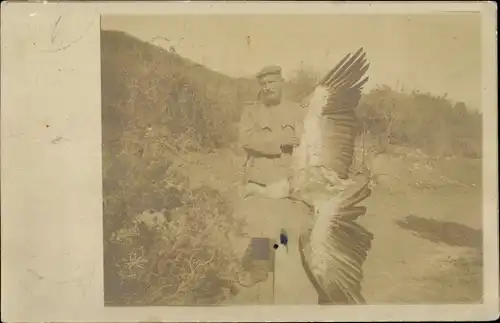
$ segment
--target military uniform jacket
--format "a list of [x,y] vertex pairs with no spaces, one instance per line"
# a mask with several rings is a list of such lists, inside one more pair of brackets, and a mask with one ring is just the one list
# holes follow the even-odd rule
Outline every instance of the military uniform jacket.
[[292,158],[291,151],[283,151],[281,145],[289,140],[294,134],[298,135],[297,125],[303,116],[305,109],[303,109],[299,103],[288,101],[282,101],[282,103],[276,106],[268,107],[259,102],[254,102],[246,105],[243,110],[240,125],[239,134],[240,142],[249,156],[254,157],[248,161],[252,163],[248,169],[247,179],[250,181],[263,184],[268,184],[275,181],[284,179],[288,174]]

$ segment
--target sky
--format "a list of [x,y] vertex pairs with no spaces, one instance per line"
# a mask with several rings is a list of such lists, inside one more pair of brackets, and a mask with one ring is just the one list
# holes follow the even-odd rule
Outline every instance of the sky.
[[353,52],[361,47],[365,49],[370,66],[368,73],[370,80],[364,88],[369,90],[380,83],[408,91],[417,90],[441,95],[446,93],[453,101],[463,101],[472,109],[481,110],[481,22],[479,14],[471,13],[399,15],[346,15],[319,14],[311,15],[211,15],[106,16],[102,18],[101,28],[107,30],[120,30],[140,39],[166,48],[173,46],[180,55],[201,63],[212,69],[234,77],[252,76],[265,65],[277,64],[282,67],[285,78],[289,77],[301,66],[313,70],[320,75],[324,74],[349,52]]

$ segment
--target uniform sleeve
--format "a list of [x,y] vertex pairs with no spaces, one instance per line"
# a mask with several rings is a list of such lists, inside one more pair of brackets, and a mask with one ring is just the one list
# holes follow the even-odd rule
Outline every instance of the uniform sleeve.
[[294,136],[300,137],[303,132],[303,126],[302,121],[303,123],[304,109],[298,103],[292,102],[288,103],[287,110],[283,111],[283,115],[287,116],[287,120],[283,123],[284,129],[284,133],[290,138]]
[[245,150],[258,154],[272,156],[281,154],[281,143],[268,133],[266,133],[255,124],[251,114],[250,108],[245,108],[242,113],[239,130],[239,139],[242,146]]

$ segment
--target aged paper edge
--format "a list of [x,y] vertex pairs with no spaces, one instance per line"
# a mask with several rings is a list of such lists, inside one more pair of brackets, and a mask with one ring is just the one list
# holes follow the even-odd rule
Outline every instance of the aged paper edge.
[[[347,2],[337,3],[210,3],[117,3],[4,3],[1,14],[2,64],[1,157],[2,195],[2,320],[9,322],[104,322],[259,321],[297,321],[484,320],[498,318],[498,259],[497,126],[496,29],[495,2],[390,3]],[[394,14],[439,13],[480,12],[482,17],[482,58],[484,155],[483,160],[484,303],[480,305],[375,305],[350,307],[278,306],[108,308],[103,307],[102,264],[101,154],[99,22],[100,15],[203,14]],[[57,18],[71,15],[72,22],[64,26],[64,31],[75,37],[71,47],[55,49],[47,40]],[[64,241],[50,239],[56,232]],[[55,137],[61,137],[57,145],[53,143]]]

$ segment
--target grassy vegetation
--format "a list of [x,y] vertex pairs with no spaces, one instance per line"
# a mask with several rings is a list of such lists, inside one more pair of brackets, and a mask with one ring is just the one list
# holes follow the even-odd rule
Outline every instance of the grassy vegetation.
[[[239,232],[241,226],[232,217],[231,205],[220,192],[208,187],[190,188],[189,179],[178,174],[170,167],[175,159],[194,151],[206,153],[228,146],[236,140],[236,126],[243,103],[256,98],[257,88],[254,80],[230,78],[182,57],[115,31],[103,31],[101,35],[102,67],[102,90],[104,222],[105,299],[107,304],[219,304],[234,288],[241,261],[232,252],[229,236]],[[376,138],[372,142],[378,153],[388,152],[393,147],[399,146],[414,150],[419,149],[432,157],[457,156],[468,158],[481,158],[481,114],[469,111],[462,103],[452,104],[446,97],[417,93],[402,93],[382,86],[363,97],[359,115],[361,120],[360,132]],[[286,85],[287,94],[296,101],[304,98],[314,86],[315,75],[301,70]]]
[[[190,190],[188,180],[171,170],[172,161],[187,151],[209,151],[226,144],[234,139],[233,121],[238,118],[234,105],[244,100],[242,88],[229,78],[210,71],[176,55],[161,51],[155,47],[138,41],[119,32],[102,32],[102,88],[104,223],[105,300],[109,304],[211,304],[220,302],[233,287],[240,261],[233,255],[228,235],[238,231],[238,224],[231,218],[231,207],[218,192],[207,187]],[[159,224],[151,225],[152,218],[159,220]]]
[[[413,149],[419,149],[432,157],[463,157],[476,159],[481,157],[482,151],[482,115],[476,110],[468,109],[463,102],[453,102],[447,98],[447,95],[437,95],[415,91],[408,93],[395,90],[386,85],[381,85],[369,92],[364,94],[357,110],[360,122],[359,127],[359,133],[368,135],[376,139],[379,153],[389,152],[391,146],[407,147]],[[313,89],[316,82],[319,78],[311,71],[299,69],[288,83],[288,90],[292,98],[299,101],[306,97]]]
[[380,86],[364,96],[359,109],[359,114],[365,131],[380,139],[380,145],[382,149],[392,145],[409,147],[421,149],[429,155],[437,157],[446,157],[455,156],[471,158],[480,158],[482,151],[482,115],[475,111],[468,110],[463,102],[452,103],[445,95],[434,95],[430,93],[421,93],[417,91],[410,93],[403,93],[395,91],[387,86]]

